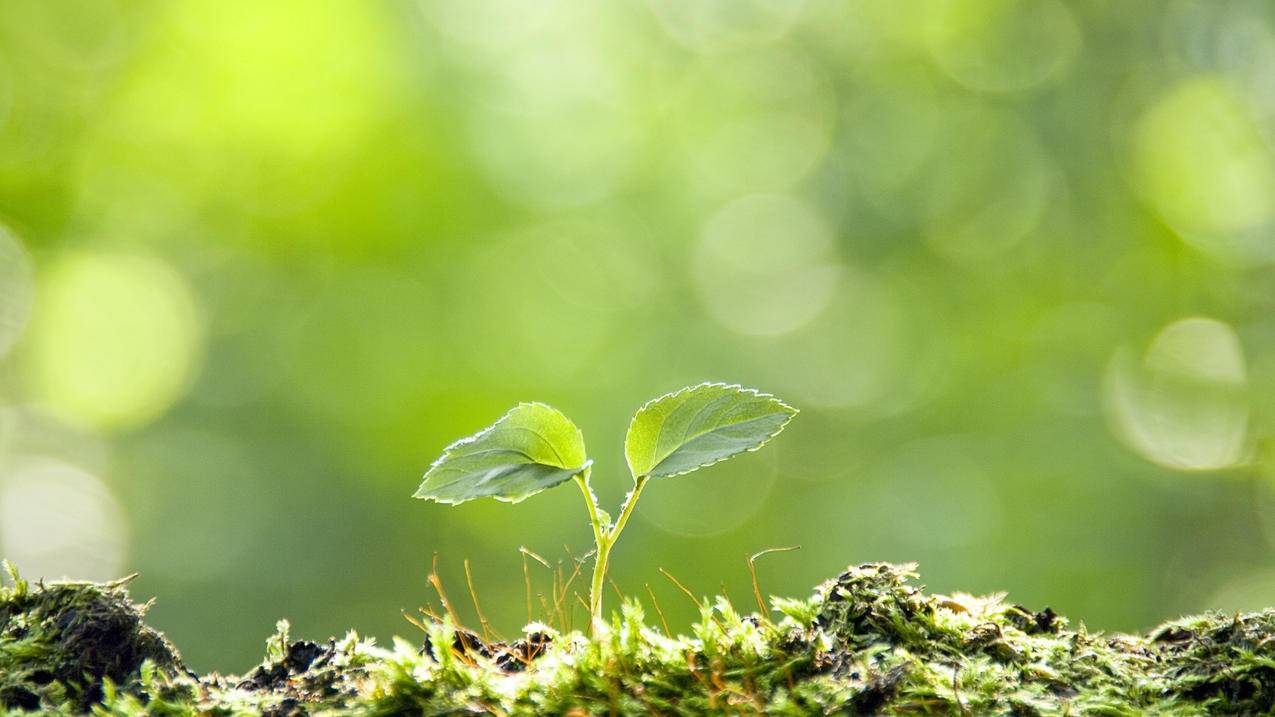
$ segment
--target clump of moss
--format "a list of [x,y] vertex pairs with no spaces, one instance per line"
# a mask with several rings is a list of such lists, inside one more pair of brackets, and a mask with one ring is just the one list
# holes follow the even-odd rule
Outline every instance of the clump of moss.
[[163,636],[142,623],[143,607],[131,603],[123,581],[104,584],[68,582],[30,584],[9,567],[13,587],[0,588],[0,706],[11,709],[70,708],[81,710],[102,699],[104,683],[128,683],[137,679],[144,662],[173,673],[184,671],[178,654]]
[[[640,603],[629,599],[593,637],[533,623],[521,641],[492,643],[445,620],[426,623],[424,638],[415,643],[399,639],[388,649],[353,635],[321,643],[291,640],[286,623],[267,642],[267,658],[244,677],[194,676],[183,671],[174,651],[140,622],[140,612],[126,599],[122,585],[65,584],[16,588],[1,593],[0,686],[19,688],[5,707],[75,713],[96,702],[96,713],[113,715],[492,714],[512,715],[901,714],[1135,715],[1264,714],[1275,711],[1275,611],[1238,615],[1208,614],[1167,623],[1145,636],[1091,633],[1046,609],[1035,611],[1007,602],[1003,596],[933,595],[913,583],[913,566],[870,564],[851,568],[804,599],[773,598],[769,615],[740,613],[724,597],[704,603],[690,634],[671,636],[648,625]],[[104,648],[107,633],[121,640],[119,653]],[[103,627],[88,628],[85,620],[102,619]]]

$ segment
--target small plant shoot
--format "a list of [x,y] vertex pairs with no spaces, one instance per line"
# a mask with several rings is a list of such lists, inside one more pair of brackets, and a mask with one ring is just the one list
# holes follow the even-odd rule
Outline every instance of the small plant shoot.
[[517,502],[572,479],[581,490],[596,543],[589,607],[594,625],[602,619],[602,594],[610,552],[627,523],[644,488],[652,479],[680,476],[744,452],[756,450],[779,433],[798,411],[775,397],[736,385],[704,383],[656,398],[641,407],[630,423],[625,440],[625,453],[633,484],[615,519],[599,507],[590,483],[592,461],[588,459],[581,431],[559,411],[541,403],[521,403],[489,427],[446,448],[442,456],[431,465],[414,497],[452,505],[485,496],[508,502]]

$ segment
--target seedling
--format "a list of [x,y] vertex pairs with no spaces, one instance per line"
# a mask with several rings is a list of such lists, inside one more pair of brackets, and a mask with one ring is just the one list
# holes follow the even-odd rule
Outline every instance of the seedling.
[[589,605],[593,624],[601,621],[603,587],[611,551],[629,519],[642,492],[651,479],[680,476],[744,452],[756,450],[781,431],[798,411],[772,396],[736,385],[704,383],[653,399],[640,408],[630,423],[625,440],[625,457],[634,483],[615,520],[599,506],[590,484],[592,462],[587,456],[581,431],[560,412],[542,403],[521,403],[488,428],[450,445],[428,470],[413,497],[454,505],[485,496],[514,503],[572,479],[581,489],[596,544]]

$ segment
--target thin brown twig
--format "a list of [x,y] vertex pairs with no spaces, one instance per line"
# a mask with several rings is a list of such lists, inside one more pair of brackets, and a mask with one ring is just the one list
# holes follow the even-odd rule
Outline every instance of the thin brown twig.
[[547,601],[542,593],[538,593],[537,597],[541,605],[542,611],[547,621],[553,619],[553,614]]
[[519,551],[526,556],[531,557],[547,569],[552,570],[551,564],[541,556],[535,552],[525,547],[520,547]]
[[667,621],[655,595],[649,584],[645,584],[646,590],[659,617],[664,629],[666,636],[672,637]]
[[478,617],[484,640],[490,643],[494,633],[489,622],[481,609],[474,585],[472,575],[470,562],[467,558],[464,562],[464,569],[466,577],[467,585],[475,611]]
[[533,622],[533,613],[531,595],[532,597],[532,588],[527,559],[527,555],[523,552],[522,557],[522,565],[524,576],[526,603],[527,623]]
[[565,542],[562,547],[564,551],[573,564],[574,565],[579,562],[574,555],[567,544]]
[[[579,562],[566,582],[562,587],[563,597],[565,599],[566,593],[575,580],[581,573],[583,562]],[[574,606],[572,603],[570,615],[572,619],[568,624],[568,630],[569,630],[574,617]]]
[[[530,623],[535,621],[533,616],[532,585],[527,562],[527,557],[531,558],[552,572],[550,564],[542,557],[538,554],[524,546],[520,546],[519,551],[523,557],[524,580],[526,589],[526,594],[528,621]],[[545,620],[552,620],[547,611],[543,615]]]
[[421,622],[409,614],[405,611],[400,612],[406,621],[424,632],[427,632],[427,627]]
[[[565,600],[570,585],[575,579],[581,571],[588,558],[595,551],[591,551],[580,558],[576,557],[568,545],[564,543],[562,547],[564,551],[573,565],[573,571],[571,576],[561,588],[562,592],[560,599]],[[568,611],[566,614],[566,622],[565,626],[568,632],[572,629],[574,622],[574,614],[575,606],[571,601],[567,601]],[[573,591],[573,595],[578,594]]]
[[576,563],[573,571],[561,587],[562,598],[565,598],[566,594],[574,580],[580,575],[583,563]]
[[439,555],[435,553],[433,559],[433,564],[432,571],[428,578],[429,582],[438,594],[443,607],[446,612],[451,619],[455,627],[460,627],[462,623],[446,596],[438,571]]
[[553,599],[553,608],[555,617],[561,630],[566,631],[566,621],[561,609],[559,594],[560,587],[563,577],[561,562],[560,560],[554,569],[551,587],[551,595]]
[[658,570],[668,579],[672,582],[684,593],[690,598],[697,608],[703,608],[701,603],[688,588],[679,581],[670,573],[660,566]]
[[760,616],[764,618],[770,613],[764,602],[759,585],[755,564],[756,559],[768,554],[780,552],[788,552],[799,550],[801,546],[797,545],[791,546],[767,549],[754,554],[747,558],[747,562],[752,582],[753,591],[759,610]]

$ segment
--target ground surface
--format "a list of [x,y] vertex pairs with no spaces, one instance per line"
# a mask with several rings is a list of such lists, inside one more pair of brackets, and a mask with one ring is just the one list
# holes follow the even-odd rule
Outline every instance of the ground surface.
[[145,624],[122,584],[29,584],[13,575],[15,586],[0,591],[0,712],[121,715],[482,714],[789,714],[1074,714],[1270,714],[1275,707],[1275,610],[1239,615],[1208,614],[1167,623],[1146,635],[1088,633],[1048,610],[1032,611],[995,596],[931,595],[914,585],[910,566],[867,563],[821,585],[810,599],[774,599],[769,616],[743,615],[723,599],[706,605],[689,635],[672,637],[650,625],[637,602],[629,602],[594,639],[533,624],[521,640],[494,644],[442,621],[426,624],[425,638],[381,648],[352,634],[323,643],[290,640],[283,622],[261,665],[243,677],[197,676],[185,669],[175,648]]

